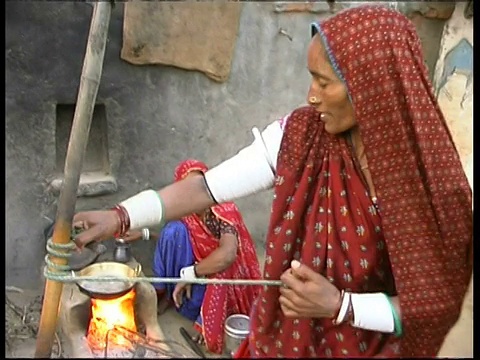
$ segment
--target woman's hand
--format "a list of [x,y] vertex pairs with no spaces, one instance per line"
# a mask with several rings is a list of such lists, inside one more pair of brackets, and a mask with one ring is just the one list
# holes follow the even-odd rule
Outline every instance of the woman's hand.
[[92,211],[80,212],[74,215],[72,223],[74,227],[84,230],[75,236],[74,240],[78,247],[82,247],[94,240],[99,241],[105,240],[113,238],[115,233],[120,229],[120,220],[116,212],[112,210],[106,210],[102,211]]
[[177,283],[174,290],[172,294],[172,297],[176,307],[178,308],[182,305],[183,301],[183,295],[186,291],[186,295],[187,299],[191,299],[191,284],[185,283]]
[[141,230],[131,230],[127,232],[125,236],[123,236],[123,240],[127,242],[130,242],[138,240],[143,239],[143,234]]
[[341,305],[341,295],[339,290],[324,277],[311,269],[305,265],[293,260],[291,263],[291,268],[287,270],[281,275],[280,280],[284,283],[286,287],[280,287],[280,291],[281,295],[279,301],[283,312],[285,316],[290,317],[324,318],[333,318],[337,313]]

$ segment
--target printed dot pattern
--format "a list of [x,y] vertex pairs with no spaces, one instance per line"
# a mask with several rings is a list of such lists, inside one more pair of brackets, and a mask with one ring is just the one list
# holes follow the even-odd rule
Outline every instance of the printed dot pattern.
[[410,356],[435,356],[448,332],[458,319],[472,271],[470,256],[473,232],[472,217],[472,195],[457,152],[443,116],[435,99],[414,25],[399,12],[379,6],[361,6],[346,10],[321,23],[320,27],[335,67],[345,80],[355,111],[377,195],[380,214],[375,212],[352,162],[348,146],[342,137],[326,134],[316,111],[308,107],[295,110],[284,124],[284,135],[278,158],[274,200],[268,236],[264,277],[278,279],[294,258],[317,270],[340,288],[350,288],[357,292],[383,291],[398,294],[402,311],[403,336],[399,338],[355,329],[348,324],[332,327],[331,320],[311,319],[288,319],[283,316],[278,303],[279,289],[263,288],[251,314],[252,326],[248,350],[253,357]]

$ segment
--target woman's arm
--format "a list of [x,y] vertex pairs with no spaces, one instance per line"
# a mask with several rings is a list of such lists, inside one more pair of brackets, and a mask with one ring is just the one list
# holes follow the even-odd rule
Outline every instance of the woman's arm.
[[268,189],[273,186],[277,159],[283,133],[279,120],[268,125],[261,134],[256,127],[252,131],[255,138],[254,142],[240,151],[236,155],[207,171],[204,176],[199,175],[195,177],[188,178],[170,185],[157,192],[163,203],[164,208],[163,221],[175,220],[187,215],[201,212],[215,203],[227,202]]
[[80,247],[94,240],[105,240],[124,233],[130,229],[132,230],[157,226],[168,221],[176,220],[193,213],[199,213],[216,203],[228,202],[272,187],[274,183],[275,170],[277,157],[283,133],[281,122],[277,120],[268,126],[262,133],[254,130],[255,140],[251,145],[241,150],[238,154],[207,171],[204,175],[192,176],[167,186],[158,191],[150,190],[143,191],[127,199],[119,204],[116,210],[88,211],[75,214],[73,220],[73,226],[85,229],[75,237],[75,241]]
[[[192,176],[171,184],[158,191],[158,195],[163,205],[164,210],[162,221],[164,223],[169,221],[176,220],[193,213],[200,213],[216,203],[210,195],[204,176],[200,175],[194,176]],[[136,215],[129,212],[129,217]],[[158,223],[149,225],[150,226],[158,225]],[[151,209],[145,209],[145,211],[149,211]]]
[[383,293],[352,293],[347,291],[341,292],[323,276],[307,266],[294,260],[290,268],[285,271],[280,278],[287,287],[281,287],[279,300],[282,310],[286,316],[291,317],[330,318],[337,324],[348,322],[355,327],[367,330],[388,333],[401,334],[401,311],[398,296],[390,297]]
[[237,253],[237,237],[233,234],[225,233],[221,235],[219,242],[219,247],[216,249],[209,255],[194,266],[195,272],[198,277],[209,275],[221,272],[227,269],[234,263]]

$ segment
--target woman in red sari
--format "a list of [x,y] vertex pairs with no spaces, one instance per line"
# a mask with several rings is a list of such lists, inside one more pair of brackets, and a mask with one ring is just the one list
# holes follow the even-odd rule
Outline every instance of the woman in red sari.
[[[156,277],[178,277],[189,268],[192,268],[196,276],[214,279],[259,279],[261,275],[254,244],[237,207],[233,202],[213,206],[197,214],[192,214],[177,221],[171,221],[163,227],[157,241],[153,264],[153,272]],[[224,338],[224,326],[226,318],[233,314],[242,314],[249,315],[254,300],[259,291],[259,287],[236,285],[191,285],[186,283],[172,284],[153,283],[161,299],[161,313],[173,299],[179,313],[194,322],[194,328],[200,336],[194,336],[195,340],[204,344],[209,352],[222,354]],[[180,181],[197,173],[203,174],[208,170],[207,166],[199,161],[191,159],[182,162],[175,168],[174,181]],[[142,232],[136,231],[129,234],[125,239],[130,241],[142,238]]]
[[[140,193],[120,204],[136,224],[169,219],[207,207],[212,201],[220,203],[274,187],[274,196],[267,240],[264,279],[282,279],[284,287],[263,287],[250,314],[251,322],[250,336],[237,352],[236,357],[436,357],[447,334],[458,319],[472,272],[472,194],[449,130],[434,95],[414,25],[402,14],[382,6],[360,6],[343,11],[320,23],[315,23],[308,54],[308,67],[312,77],[308,98],[309,106],[300,108],[268,126],[261,134],[255,129],[255,143],[197,178],[166,187],[157,192]],[[82,245],[98,235],[101,239],[119,229],[118,216],[114,211],[79,213],[75,219],[86,221],[95,229],[79,235],[76,240]],[[163,212],[154,220],[134,208],[141,199],[147,199]]]

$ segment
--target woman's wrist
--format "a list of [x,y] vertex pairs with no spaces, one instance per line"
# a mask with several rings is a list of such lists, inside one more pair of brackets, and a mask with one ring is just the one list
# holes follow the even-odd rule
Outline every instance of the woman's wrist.
[[197,270],[197,264],[194,264],[193,267],[193,271],[196,277],[199,277]]
[[332,319],[336,319],[338,316],[341,310],[342,304],[344,297],[344,291],[341,291],[337,290],[337,292],[335,295],[335,300],[333,303],[335,304],[332,310],[330,318]]
[[112,208],[112,211],[114,211],[116,215],[116,224],[117,222],[116,230],[113,237],[117,238],[124,237],[128,232],[130,228],[130,218],[127,210],[122,205],[118,204]]

